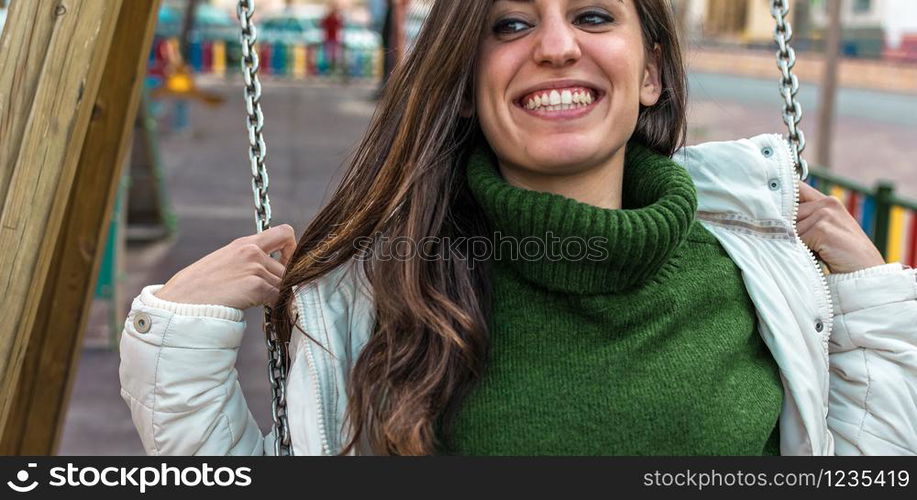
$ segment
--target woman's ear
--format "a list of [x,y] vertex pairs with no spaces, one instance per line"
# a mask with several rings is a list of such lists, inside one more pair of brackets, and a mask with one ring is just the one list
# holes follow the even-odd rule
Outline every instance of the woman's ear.
[[661,62],[661,48],[657,42],[648,56],[640,92],[640,101],[643,106],[648,107],[654,106],[659,100],[662,93]]

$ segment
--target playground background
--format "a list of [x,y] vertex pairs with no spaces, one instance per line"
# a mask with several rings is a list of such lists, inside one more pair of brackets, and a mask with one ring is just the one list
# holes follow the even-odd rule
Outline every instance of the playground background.
[[[161,283],[185,266],[239,236],[254,232],[254,223],[238,60],[239,45],[232,0],[201,1],[185,49],[180,44],[187,0],[165,0],[150,56],[147,89],[131,157],[113,220],[59,452],[63,454],[138,454],[144,452],[119,394],[117,336],[130,302],[145,285]],[[349,24],[344,67],[332,68],[311,22],[324,11],[324,3],[258,1],[266,123],[274,223],[291,223],[300,233],[321,206],[372,115],[385,63],[380,19],[387,2],[345,2]],[[917,96],[917,13],[914,9],[894,12],[894,0],[846,3],[845,29],[830,170],[815,166],[809,182],[842,199],[890,259],[917,265],[917,202]],[[750,137],[761,133],[784,132],[773,53],[766,21],[753,1],[684,0],[677,2],[687,40],[690,76],[689,143]],[[818,149],[819,84],[825,64],[819,50],[824,37],[824,19],[812,2],[793,2],[807,7],[798,33],[801,50],[797,69],[803,82],[800,94],[810,152]],[[248,326],[238,363],[241,384],[257,421],[266,432],[270,424],[270,405],[259,311],[246,312]],[[408,2],[401,30],[407,49],[429,9],[427,1]],[[176,58],[186,60],[192,70],[187,79],[168,79]],[[0,0],[0,27],[5,14],[6,1]]]

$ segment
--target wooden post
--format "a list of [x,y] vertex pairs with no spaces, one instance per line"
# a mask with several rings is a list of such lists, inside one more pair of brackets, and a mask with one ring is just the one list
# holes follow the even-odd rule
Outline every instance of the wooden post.
[[831,153],[833,142],[833,135],[838,75],[839,55],[842,36],[841,14],[842,4],[841,0],[827,0],[826,6],[828,10],[828,23],[826,30],[825,45],[824,49],[825,59],[824,73],[819,98],[819,121],[816,163],[825,168],[830,168],[832,161]]
[[0,267],[0,289],[4,289],[0,327],[0,454],[50,455],[56,448],[75,370],[94,283],[132,126],[160,0],[34,0],[13,3],[5,36],[0,41],[0,67],[11,69],[0,74],[0,137],[18,137],[21,141],[5,141],[0,151]]

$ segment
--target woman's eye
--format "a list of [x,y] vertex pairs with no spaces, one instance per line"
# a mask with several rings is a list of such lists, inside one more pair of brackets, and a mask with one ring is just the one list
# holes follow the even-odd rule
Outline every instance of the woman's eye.
[[519,19],[505,19],[496,23],[493,29],[495,34],[513,34],[521,32],[530,27],[528,23]]
[[576,17],[574,24],[592,26],[596,26],[612,22],[614,21],[613,17],[608,14],[600,12],[587,12]]

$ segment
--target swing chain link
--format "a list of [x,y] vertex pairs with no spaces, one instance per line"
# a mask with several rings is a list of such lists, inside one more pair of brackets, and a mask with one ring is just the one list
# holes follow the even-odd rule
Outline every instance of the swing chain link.
[[256,49],[257,31],[252,19],[254,12],[253,0],[239,0],[237,11],[241,25],[241,44],[242,56],[241,61],[244,84],[244,96],[247,115],[247,127],[250,145],[249,152],[257,229],[259,233],[269,228],[271,223],[270,201],[268,196],[269,180],[265,164],[267,149],[263,136],[264,116],[261,108],[262,88],[258,74],[260,67],[260,60]]
[[[265,161],[267,154],[267,150],[263,135],[264,117],[261,107],[262,89],[258,73],[260,64],[256,47],[257,31],[252,19],[254,12],[254,0],[238,0],[237,13],[241,26],[241,46],[242,54],[241,63],[244,85],[244,97],[247,116],[246,123],[249,139],[249,155],[252,178],[252,186],[256,216],[256,229],[259,234],[271,227],[271,206],[268,194],[269,182]],[[268,351],[268,372],[272,395],[272,415],[274,431],[274,454],[279,457],[292,455],[291,439],[287,416],[287,403],[285,390],[287,369],[287,346],[278,336],[272,322],[272,308],[265,306],[263,327]]]
[[787,18],[789,11],[788,0],[771,0],[771,14],[776,22],[774,38],[778,46],[777,59],[777,65],[781,72],[780,91],[784,101],[783,108],[783,119],[788,128],[788,141],[801,179],[805,180],[808,176],[808,162],[801,156],[807,145],[804,133],[799,126],[803,114],[801,106],[797,98],[800,86],[798,78],[792,71],[796,63],[796,53],[790,44],[793,37],[792,27]]

